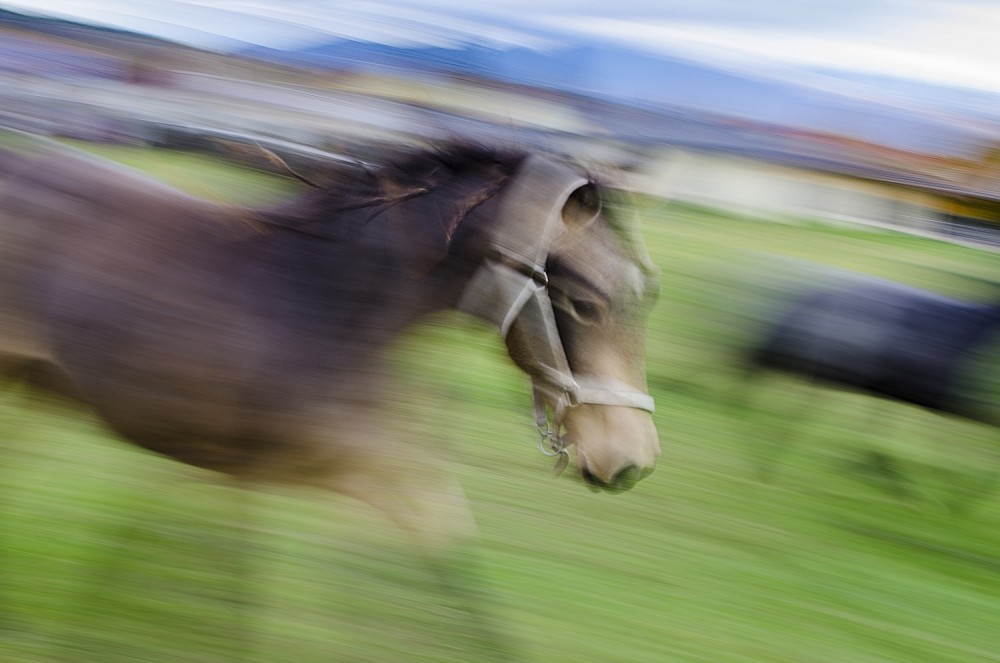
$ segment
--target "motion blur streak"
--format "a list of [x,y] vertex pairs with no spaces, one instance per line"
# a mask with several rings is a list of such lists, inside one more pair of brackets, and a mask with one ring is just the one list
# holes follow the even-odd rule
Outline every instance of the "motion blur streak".
[[[0,256],[0,660],[16,662],[525,661],[995,661],[1000,537],[998,332],[1000,213],[996,8],[974,3],[615,2],[454,4],[448,0],[385,3],[9,0],[0,14]],[[544,201],[521,214],[510,191]],[[513,252],[510,232],[545,255]],[[589,390],[606,401],[574,404]]]

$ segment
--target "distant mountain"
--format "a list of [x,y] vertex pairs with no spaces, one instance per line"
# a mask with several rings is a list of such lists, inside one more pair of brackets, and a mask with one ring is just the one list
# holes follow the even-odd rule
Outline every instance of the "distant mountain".
[[[814,132],[841,135],[905,150],[962,155],[980,148],[987,135],[984,127],[962,120],[957,113],[939,112],[947,98],[942,90],[935,99],[932,87],[914,85],[905,105],[890,102],[894,97],[879,98],[877,84],[857,78],[846,93],[792,80],[724,68],[692,60],[661,56],[609,44],[563,42],[565,46],[545,51],[526,48],[499,48],[460,42],[455,47],[397,46],[342,39],[338,39],[291,52],[258,47],[242,51],[242,55],[303,66],[352,70],[419,73],[425,75],[462,74],[490,80],[528,85],[575,93],[642,108],[677,108]],[[971,119],[986,119],[991,98],[1000,119],[1000,96],[984,93],[976,98],[981,114],[964,113]],[[918,98],[917,91],[922,89],[925,99]]]
[[164,46],[169,43],[159,38],[119,29],[82,23],[69,20],[23,14],[0,8],[0,27],[13,28],[72,40],[102,47],[119,48],[128,45],[141,45]]
[[835,84],[841,83],[853,89],[860,95],[877,94],[880,98],[903,106],[935,109],[947,115],[958,115],[980,120],[994,126],[1000,126],[1000,94],[988,91],[950,85],[935,84],[885,75],[859,73],[817,68],[811,72]]
[[[545,43],[545,49],[511,46],[472,33],[482,21],[448,31],[443,46],[385,44],[357,39],[331,39],[296,49],[284,50],[252,46],[232,54],[282,64],[330,69],[383,72],[428,77],[460,75],[581,95],[609,104],[607,112],[627,116],[623,106],[665,116],[676,112],[740,120],[815,133],[839,135],[899,149],[943,155],[971,155],[996,142],[1000,124],[1000,95],[939,87],[915,82],[834,71],[786,72],[783,77],[676,57],[661,56],[606,42],[593,41],[553,29],[531,32],[536,43]],[[119,50],[137,46],[144,54],[176,47],[164,40],[124,31],[0,10],[0,26],[34,31]],[[513,22],[495,27],[523,35],[527,29]],[[608,117],[606,123],[622,127],[624,123]],[[427,19],[420,27],[426,32],[433,20]]]

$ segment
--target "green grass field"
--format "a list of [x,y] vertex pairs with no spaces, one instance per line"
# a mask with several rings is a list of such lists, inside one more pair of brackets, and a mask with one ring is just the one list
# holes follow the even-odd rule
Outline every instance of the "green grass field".
[[[419,328],[393,350],[401,382],[413,396],[399,413],[408,429],[449,449],[480,526],[479,569],[494,618],[526,661],[545,663],[765,662],[822,663],[1000,661],[1000,496],[971,498],[960,515],[948,506],[955,493],[973,489],[1000,465],[1000,431],[850,394],[823,392],[806,418],[792,415],[803,401],[801,384],[775,377],[757,385],[748,408],[730,406],[736,384],[729,351],[751,328],[738,314],[774,255],[863,271],[970,298],[995,295],[1000,255],[905,236],[812,225],[769,224],[683,206],[650,204],[644,209],[645,237],[663,276],[663,294],[651,318],[647,359],[664,451],[658,470],[629,494],[593,494],[569,476],[553,479],[549,461],[535,450],[527,380],[508,364],[498,341],[482,327],[445,315]],[[0,639],[0,662],[79,662],[475,662],[479,659],[463,620],[409,550],[405,537],[366,508],[338,497],[281,489],[248,495],[219,480],[109,439],[100,426],[67,410],[28,408],[26,396],[13,387],[0,395]],[[204,195],[267,201],[284,190],[285,183],[189,155],[121,148],[96,150]],[[903,469],[897,481],[870,461],[876,453]],[[796,442],[778,456],[779,439],[792,425]],[[759,481],[760,467],[770,464],[772,479]]]

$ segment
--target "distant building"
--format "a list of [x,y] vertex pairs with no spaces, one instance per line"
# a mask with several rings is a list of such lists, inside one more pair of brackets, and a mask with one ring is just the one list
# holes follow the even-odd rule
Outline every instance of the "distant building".
[[817,219],[833,223],[851,223],[921,234],[947,237],[1000,247],[1000,188],[985,189],[985,181],[995,181],[1000,171],[1000,149],[982,167],[966,164],[966,170],[950,172],[952,182],[908,175],[900,172],[851,172],[850,168],[824,170],[731,154],[668,148],[659,151],[635,180],[636,187],[658,197],[723,209],[735,214],[786,222],[800,222]]

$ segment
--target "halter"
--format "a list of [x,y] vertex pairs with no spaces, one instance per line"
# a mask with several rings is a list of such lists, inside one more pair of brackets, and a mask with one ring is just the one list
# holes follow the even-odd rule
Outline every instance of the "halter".
[[652,396],[617,381],[574,376],[565,354],[548,290],[549,283],[545,265],[553,240],[567,228],[562,211],[571,194],[589,182],[565,166],[533,154],[523,162],[514,181],[503,194],[491,253],[472,276],[457,304],[458,309],[477,316],[497,326],[504,341],[515,321],[531,326],[525,336],[531,340],[525,362],[531,366],[535,422],[540,435],[539,448],[545,456],[558,457],[555,470],[560,473],[568,461],[568,447],[562,428],[566,413],[572,408],[584,404],[623,406],[654,412]]

